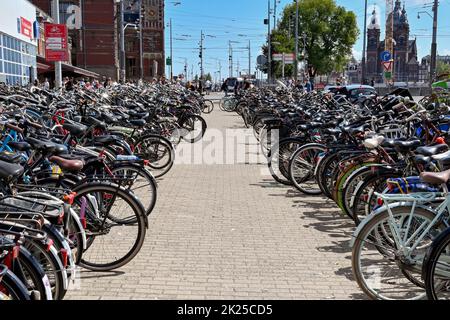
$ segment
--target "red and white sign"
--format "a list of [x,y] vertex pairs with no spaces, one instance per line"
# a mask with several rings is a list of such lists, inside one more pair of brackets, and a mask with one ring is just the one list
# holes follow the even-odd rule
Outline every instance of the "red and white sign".
[[284,59],[285,64],[289,64],[294,62],[295,56],[295,54],[289,53],[282,53],[278,54],[274,54],[272,55],[273,61],[283,61]]
[[25,36],[31,39],[33,36],[32,23],[28,20],[22,17],[20,17],[20,33]]
[[393,62],[391,59],[390,61],[382,62],[382,64],[384,68],[384,70],[388,72],[393,70],[392,69]]
[[55,24],[45,23],[46,59],[48,61],[68,61],[68,55],[67,34],[68,36],[67,27],[65,24]]

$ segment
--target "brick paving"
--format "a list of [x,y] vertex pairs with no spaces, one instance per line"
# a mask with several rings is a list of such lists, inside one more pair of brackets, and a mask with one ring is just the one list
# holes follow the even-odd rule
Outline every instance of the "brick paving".
[[[70,291],[66,298],[71,299],[360,299],[365,297],[352,279],[349,242],[353,229],[349,221],[339,215],[334,204],[320,197],[310,197],[297,193],[291,188],[276,184],[272,178],[262,174],[265,165],[251,164],[219,165],[187,165],[174,165],[170,173],[159,181],[157,206],[150,217],[146,241],[139,255],[128,265],[115,272],[105,273],[82,271],[79,287]],[[244,123],[237,115],[222,112],[217,108],[212,114],[204,116],[210,129],[242,128]]]

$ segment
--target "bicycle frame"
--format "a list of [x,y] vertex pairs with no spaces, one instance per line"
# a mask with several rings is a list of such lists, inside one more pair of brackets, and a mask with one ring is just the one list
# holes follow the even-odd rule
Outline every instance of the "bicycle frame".
[[[430,193],[393,194],[386,194],[374,193],[377,197],[381,198],[386,205],[379,210],[386,208],[389,215],[388,223],[394,239],[396,243],[398,250],[406,256],[409,257],[432,228],[443,217],[446,212],[450,212],[450,196],[447,192],[437,193],[430,192]],[[431,202],[445,195],[445,200],[435,208],[426,208],[435,214],[434,218],[425,229],[427,222],[423,222],[419,227],[408,239],[409,230],[411,225],[413,214],[418,204],[420,205]],[[402,238],[399,226],[395,221],[394,215],[391,209],[398,206],[399,201],[401,206],[405,206],[405,203],[410,203],[412,204],[406,228],[404,231],[404,235]],[[397,203],[389,204],[389,201],[394,201]],[[414,242],[411,240],[418,236]],[[444,219],[444,224],[449,224],[445,221]]]

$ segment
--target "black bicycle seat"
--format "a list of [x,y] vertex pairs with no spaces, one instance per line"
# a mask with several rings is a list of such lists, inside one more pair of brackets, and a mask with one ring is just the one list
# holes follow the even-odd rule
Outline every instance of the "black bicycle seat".
[[17,178],[22,175],[24,171],[23,167],[17,164],[10,163],[3,161],[0,160],[0,179],[7,180],[5,181],[10,181]]
[[401,152],[406,152],[411,151],[416,149],[422,144],[420,140],[412,140],[408,141],[395,141],[394,144],[395,148]]
[[415,150],[416,153],[426,156],[430,156],[445,152],[446,151],[448,150],[448,146],[445,144],[437,144],[439,145],[432,146],[428,146],[420,147]]
[[76,123],[67,123],[67,122],[63,124],[63,128],[68,131],[74,136],[76,137],[80,137],[84,135],[86,133],[87,129],[87,127],[82,124]]

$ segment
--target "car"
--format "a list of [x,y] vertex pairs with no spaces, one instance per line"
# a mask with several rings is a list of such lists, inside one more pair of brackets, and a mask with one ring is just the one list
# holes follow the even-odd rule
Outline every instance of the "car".
[[342,86],[335,91],[335,95],[338,96],[345,96],[350,102],[354,103],[358,101],[361,97],[365,97],[375,95],[377,95],[377,92],[375,88],[371,86],[365,85],[355,84],[350,85]]

